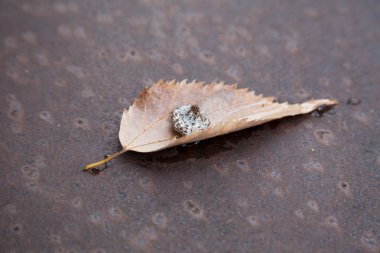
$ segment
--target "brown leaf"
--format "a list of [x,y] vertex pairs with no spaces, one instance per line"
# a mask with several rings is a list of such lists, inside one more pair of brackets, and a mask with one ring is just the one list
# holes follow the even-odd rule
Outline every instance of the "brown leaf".
[[[149,88],[145,88],[129,109],[124,110],[120,125],[119,138],[124,149],[99,163],[89,165],[84,169],[90,169],[100,164],[108,161],[122,153],[130,150],[140,152],[152,152],[178,145],[197,141],[221,135],[262,124],[272,120],[295,115],[308,113],[323,105],[333,105],[338,102],[329,99],[311,100],[300,104],[276,103],[273,97],[264,97],[246,89],[238,89],[236,84],[232,85],[225,85],[221,83],[206,84],[202,82],[172,81],[166,82],[161,80]],[[174,109],[184,105],[197,105],[208,116],[210,123],[209,127],[201,131],[196,131],[189,135],[181,136],[173,130],[171,115]]]

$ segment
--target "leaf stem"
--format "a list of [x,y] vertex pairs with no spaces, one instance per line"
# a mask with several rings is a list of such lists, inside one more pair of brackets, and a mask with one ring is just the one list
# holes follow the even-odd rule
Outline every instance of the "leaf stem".
[[113,159],[120,155],[126,151],[126,149],[123,149],[119,151],[100,161],[90,164],[86,165],[83,170],[86,171],[90,170],[98,166],[108,162]]

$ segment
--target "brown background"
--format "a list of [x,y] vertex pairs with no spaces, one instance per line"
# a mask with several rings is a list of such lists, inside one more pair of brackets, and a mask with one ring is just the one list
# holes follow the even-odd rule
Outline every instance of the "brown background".
[[[315,1],[311,0],[197,1],[93,1],[26,1],[1,0],[0,8],[0,252],[376,252],[380,252],[380,86],[380,1],[360,0]],[[128,153],[109,164],[109,168],[98,175],[81,172],[82,166],[120,149],[117,134],[121,111],[130,104],[142,88],[161,78],[235,82],[269,96],[276,96],[282,101],[297,102],[311,98],[337,98],[341,104],[326,113],[289,118],[185,147],[178,147],[151,154]]]

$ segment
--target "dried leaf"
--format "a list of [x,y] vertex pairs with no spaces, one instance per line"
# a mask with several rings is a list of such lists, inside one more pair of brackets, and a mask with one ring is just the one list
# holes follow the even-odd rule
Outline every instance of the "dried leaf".
[[[311,100],[300,104],[276,103],[273,97],[264,97],[246,89],[238,89],[236,84],[232,85],[226,85],[222,83],[207,84],[194,81],[188,84],[186,80],[180,82],[174,81],[166,82],[162,80],[145,89],[129,109],[124,110],[120,126],[119,137],[123,150],[99,162],[86,166],[85,170],[90,169],[112,159],[120,154],[130,150],[140,152],[152,152],[178,145],[197,141],[229,133],[262,124],[272,120],[295,115],[308,113],[323,105],[336,105],[336,100],[325,99]],[[208,116],[210,123],[209,127],[200,131],[196,131],[189,135],[181,136],[173,130],[172,113],[175,108],[184,105],[196,105]]]

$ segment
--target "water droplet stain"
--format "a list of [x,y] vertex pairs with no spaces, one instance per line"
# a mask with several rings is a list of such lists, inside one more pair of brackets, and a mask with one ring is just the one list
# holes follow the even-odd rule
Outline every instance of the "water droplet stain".
[[338,188],[348,197],[352,197],[352,193],[350,189],[350,187],[348,183],[349,182],[344,181],[340,181],[338,185]]
[[361,100],[357,98],[349,98],[347,101],[347,105],[359,105],[361,102]]
[[13,232],[18,235],[20,235],[22,233],[23,229],[23,228],[21,224],[14,224],[14,226],[13,224],[11,228],[12,232]]
[[48,111],[42,111],[39,113],[39,117],[43,120],[51,124],[55,123],[54,122],[53,118],[52,117],[50,112]]
[[88,120],[83,118],[74,118],[73,123],[75,127],[80,128],[84,130],[89,130],[91,128]]
[[225,164],[226,163],[220,162],[222,161],[218,161],[213,167],[221,176],[225,176],[228,173],[229,169]]
[[304,169],[309,172],[318,173],[322,173],[324,172],[324,168],[320,162],[316,161],[313,160],[303,164]]
[[322,144],[326,146],[333,146],[331,145],[335,144],[335,137],[331,130],[324,129],[319,129],[315,131],[314,130],[314,135],[317,141]]
[[152,217],[152,222],[156,225],[163,229],[167,227],[167,219],[164,213],[160,212],[155,213]]
[[303,213],[302,210],[298,209],[294,211],[295,216],[302,220],[305,218]]
[[325,226],[335,228],[336,230],[340,230],[337,218],[334,216],[329,216],[327,217],[326,217],[323,223]]
[[319,207],[317,202],[313,200],[311,200],[307,202],[307,206],[311,209],[316,212],[319,212]]
[[256,227],[260,226],[260,222],[257,216],[255,215],[250,215],[252,216],[248,216],[247,219],[247,220],[251,226]]
[[238,160],[237,159],[236,164],[241,170],[245,172],[249,172],[250,170],[248,162],[244,160]]
[[360,241],[363,246],[371,252],[379,252],[380,246],[377,241],[374,234],[370,232],[366,231],[367,232],[364,232],[360,238]]
[[183,205],[185,210],[193,216],[198,219],[203,217],[204,216],[204,212],[203,211],[196,203],[191,200],[186,200]]

